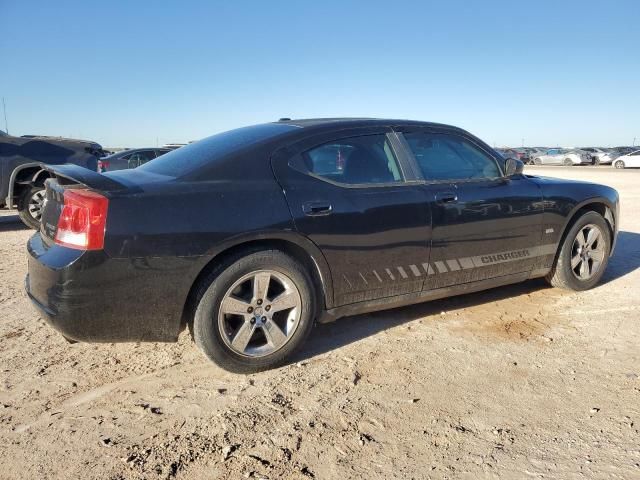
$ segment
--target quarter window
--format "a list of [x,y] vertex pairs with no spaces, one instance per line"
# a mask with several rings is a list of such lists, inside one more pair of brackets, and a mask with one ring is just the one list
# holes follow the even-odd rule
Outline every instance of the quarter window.
[[352,185],[361,184],[375,184],[401,182],[402,178],[399,165],[385,134],[347,138],[328,143],[312,149],[303,154],[305,165],[308,171],[318,176],[335,182]]
[[501,173],[495,160],[470,142],[461,137],[453,135],[422,132],[406,133],[405,138],[426,180],[454,180],[492,178],[500,177]]

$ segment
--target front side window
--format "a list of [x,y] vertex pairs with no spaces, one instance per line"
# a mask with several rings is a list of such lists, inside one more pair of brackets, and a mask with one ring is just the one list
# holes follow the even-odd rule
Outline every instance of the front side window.
[[303,158],[306,169],[311,173],[322,178],[335,182],[349,185],[366,184],[375,184],[401,182],[402,176],[391,146],[384,134],[347,138],[321,145],[304,153]]
[[495,159],[464,138],[454,135],[420,132],[403,134],[421,170],[425,180],[457,180],[491,178],[501,177],[501,173]]

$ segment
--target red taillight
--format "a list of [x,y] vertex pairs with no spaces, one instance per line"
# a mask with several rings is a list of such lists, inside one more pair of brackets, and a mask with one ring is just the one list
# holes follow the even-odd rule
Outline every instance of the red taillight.
[[84,250],[99,250],[103,248],[108,204],[108,199],[100,194],[87,190],[64,190],[64,206],[60,215],[54,243],[72,248]]
[[106,172],[110,165],[110,162],[106,161],[98,160],[98,172]]

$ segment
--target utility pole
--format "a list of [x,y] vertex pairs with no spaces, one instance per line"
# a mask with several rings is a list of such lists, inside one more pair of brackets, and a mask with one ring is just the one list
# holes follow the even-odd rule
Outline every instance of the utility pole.
[[3,104],[4,115],[5,125],[5,130],[7,134],[9,134],[7,118],[6,109],[5,97],[2,98]]
[[636,138],[637,137],[634,137],[632,146],[635,146]]
[[521,141],[521,146],[524,147],[524,138],[522,138]]

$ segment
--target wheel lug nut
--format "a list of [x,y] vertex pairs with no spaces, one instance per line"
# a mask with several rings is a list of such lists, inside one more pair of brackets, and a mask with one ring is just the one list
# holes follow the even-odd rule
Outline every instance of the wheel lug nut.
[[265,316],[264,315],[261,319],[263,323],[267,321],[267,317]]
[[258,305],[262,305],[263,301],[262,299],[258,299],[257,302]]
[[254,307],[249,306],[251,307],[248,307],[247,311],[248,313],[252,313],[254,309],[252,308]]
[[256,320],[255,318],[251,318],[250,321],[251,324],[255,324]]
[[271,308],[270,304],[269,306],[268,304],[265,308],[266,311],[269,311]]

